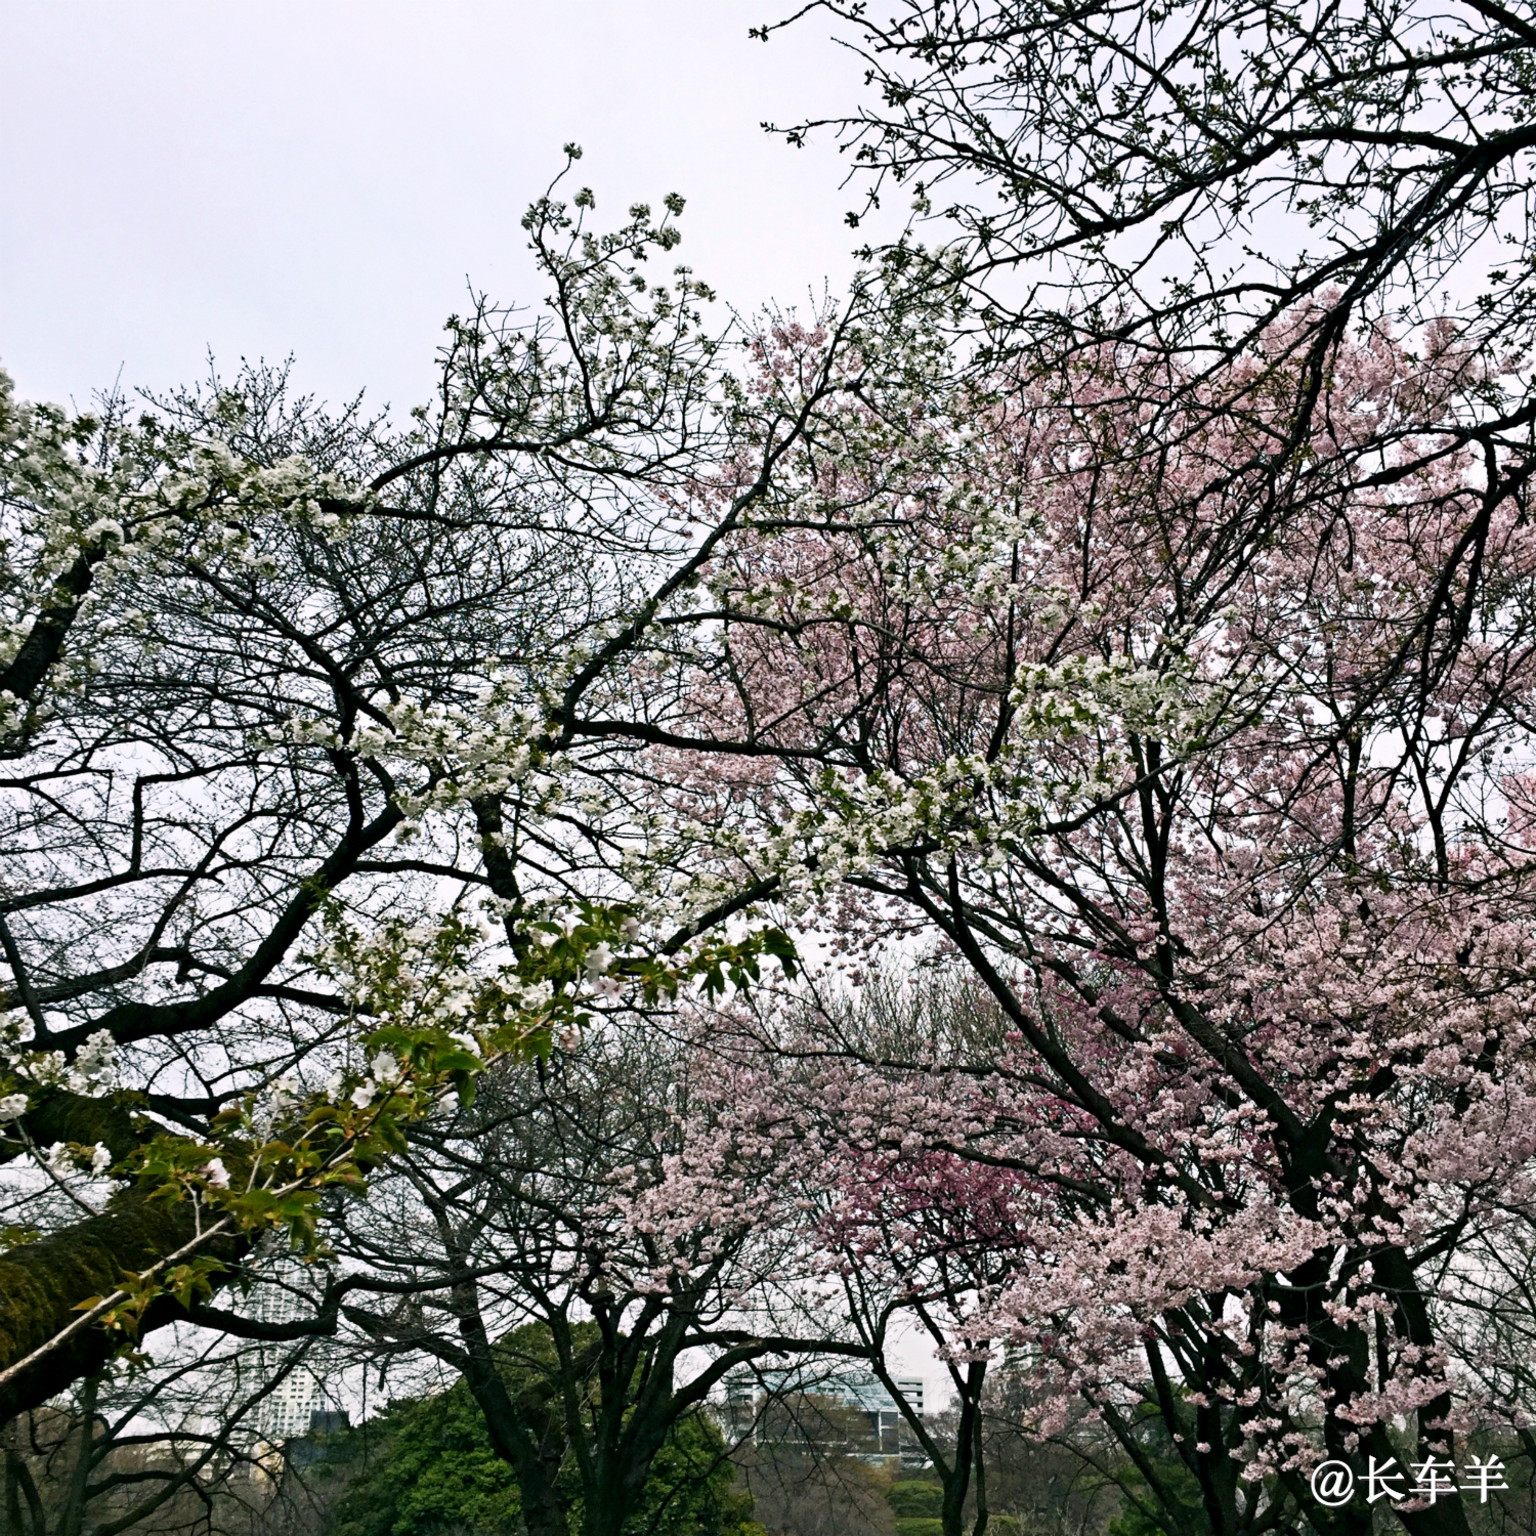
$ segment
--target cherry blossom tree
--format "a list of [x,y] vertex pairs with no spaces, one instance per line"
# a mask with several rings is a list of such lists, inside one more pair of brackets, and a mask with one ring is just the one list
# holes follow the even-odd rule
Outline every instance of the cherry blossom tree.
[[[1454,420],[1485,377],[1450,325],[1404,342],[1381,330],[1339,352],[1307,447],[1279,472],[1259,459],[1274,424],[1194,412],[1148,473],[1144,421],[1123,408],[1137,354],[1103,351],[1060,389],[997,377],[898,418],[858,406],[799,456],[799,484],[755,512],[758,545],[738,544],[708,572],[721,626],[698,660],[698,748],[677,735],[669,749],[696,825],[719,824],[710,855],[744,887],[773,894],[809,922],[837,922],[852,964],[919,933],[991,996],[1005,1033],[983,1065],[942,1041],[887,1055],[845,1035],[785,1043],[798,1056],[840,1057],[838,1091],[883,1095],[883,1111],[859,1121],[877,1185],[891,1180],[895,1152],[981,1163],[1011,1188],[1017,1270],[990,1295],[975,1336],[1005,1339],[1031,1363],[1043,1432],[1084,1397],[1136,1458],[1135,1405],[1152,1405],[1200,1489],[1202,1528],[1223,1534],[1308,1523],[1327,1536],[1370,1529],[1365,1493],[1335,1509],[1312,1499],[1307,1476],[1323,1456],[1403,1470],[1393,1508],[1413,1535],[1467,1530],[1461,1499],[1413,1497],[1443,1475],[1485,1397],[1444,1331],[1451,1254],[1533,1211],[1530,850],[1531,532],[1497,453],[1377,451],[1401,426]],[[770,369],[806,367],[818,338],[784,329],[765,344]],[[1260,379],[1288,354],[1292,331],[1281,324],[1250,369]]]
[[[450,331],[440,400],[407,432],[293,403],[271,378],[89,418],[6,404],[8,845],[0,940],[11,976],[3,1115],[21,1245],[0,1259],[0,1411],[31,1406],[170,1318],[272,1340],[352,1328],[379,1350],[431,1354],[462,1373],[544,1529],[563,1528],[544,1457],[583,1461],[590,1532],[616,1533],[669,1426],[734,1365],[776,1348],[884,1357],[898,1311],[930,1331],[958,1388],[962,1435],[944,1466],[946,1531],[985,1522],[978,1406],[995,1349],[1024,1370],[1032,1429],[1047,1435],[1087,1406],[1136,1468],[1169,1531],[1365,1536],[1371,1503],[1314,1500],[1308,1478],[1322,1458],[1400,1469],[1390,1504],[1412,1536],[1464,1536],[1467,1512],[1443,1484],[1475,1429],[1524,1390],[1486,1353],[1520,1332],[1485,1262],[1536,1223],[1530,694],[1536,681],[1529,425],[1519,285],[1504,277],[1472,320],[1383,318],[1426,235],[1454,254],[1503,207],[1527,128],[1503,130],[1480,171],[1442,134],[1411,145],[1455,172],[1431,226],[1398,208],[1419,184],[1374,140],[1333,124],[1319,212],[1371,206],[1377,231],[1332,267],[1298,263],[1283,283],[1146,303],[1094,242],[1177,208],[1242,224],[1249,174],[1130,115],[1140,183],[1098,223],[1045,207],[1039,175],[1015,188],[1015,223],[930,260],[905,243],[847,310],[814,324],[771,318],[738,368],[703,327],[691,274],[654,288],[640,269],[676,232],[643,207],[611,238],[582,228],[589,195],[536,207],[529,225],[554,292],[548,324],[481,307]],[[976,1017],[873,1033],[832,1003],[721,1023],[655,1104],[625,1118],[625,1009],[655,1012],[694,979],[715,993],[795,951],[773,922],[833,934],[849,987],[919,958]],[[269,1231],[308,1247],[346,1239],[354,1263],[305,1318],[260,1327],[216,1298]],[[983,310],[998,346],[956,348],[997,237],[1031,260],[1061,232],[1075,287],[1064,309]],[[1401,95],[1477,64],[1508,111],[1530,39],[1503,11],[1433,56],[1377,70]],[[595,1321],[602,1348],[572,1349],[549,1393],[514,1403],[494,1351],[501,1330],[535,1318],[552,1332]],[[790,1300],[841,1293],[842,1336],[746,1326],[766,1284],[791,1276]],[[1140,69],[1181,113],[1228,46],[1220,29],[1161,78],[1162,17]],[[1150,1413],[1200,1494],[1194,1510],[1145,1451]],[[873,143],[918,145],[890,174],[916,176],[933,142],[880,128]],[[1038,25],[979,45],[993,62],[1040,44]],[[1326,76],[1280,114],[1329,116]],[[1287,127],[1248,171],[1307,151]],[[1337,40],[1327,17],[1299,35],[1317,59]],[[1055,49],[1116,52],[1063,26]],[[678,1386],[685,1349],[711,1362]],[[1242,64],[1250,99],[1269,53]]]
[[[1536,242],[1529,192],[1535,143],[1528,84],[1536,33],[1529,7],[1470,0],[1335,5],[1094,3],[1068,8],[1043,0],[812,0],[757,31],[766,40],[782,25],[825,25],[865,66],[865,93],[785,132],[794,143],[821,132],[836,137],[868,202],[848,216],[911,204],[909,227],[882,249],[892,267],[965,292],[964,329],[979,341],[983,368],[998,360],[1060,390],[1103,387],[1091,368],[1067,368],[1107,347],[1133,349],[1142,366],[1116,375],[1124,412],[1155,424],[1137,448],[1151,474],[1164,447],[1230,419],[1248,427],[1232,440],[1251,486],[1328,430],[1332,372],[1359,332],[1455,320],[1464,350],[1488,376],[1449,413],[1439,398],[1355,425],[1347,452],[1384,453],[1401,469],[1471,446],[1517,489],[1530,475],[1531,377],[1525,364],[1533,342],[1529,270]],[[1251,506],[1255,537],[1285,503],[1261,496]]]
[[[480,301],[448,327],[438,398],[402,429],[354,408],[329,414],[260,369],[131,409],[116,397],[83,415],[0,398],[0,492],[5,520],[3,718],[5,881],[0,893],[0,948],[9,971],[0,1100],[11,1250],[0,1258],[0,1417],[37,1404],[166,1321],[201,1316],[266,1233],[318,1249],[334,1202],[402,1147],[404,1128],[467,1100],[488,1061],[537,1057],[619,999],[651,1003],[696,974],[712,987],[750,980],[765,949],[792,956],[773,933],[712,935],[738,894],[660,867],[639,891],[649,832],[634,814],[633,761],[656,703],[641,674],[697,605],[697,575],[771,481],[788,446],[859,373],[858,364],[747,391],[732,341],[705,325],[707,290],[685,267],[652,282],[644,264],[675,247],[680,198],[605,235],[589,229],[591,193],[537,203],[525,221],[550,297],[531,318]],[[870,315],[855,297],[831,351],[841,358]],[[694,488],[730,462],[737,491],[723,502]]]
[[[491,1446],[517,1478],[523,1521],[535,1536],[620,1536],[641,1507],[656,1460],[688,1419],[706,1409],[727,1377],[757,1362],[868,1354],[860,1342],[820,1331],[816,1314],[794,1304],[793,1285],[809,1259],[786,1205],[792,1131],[740,1073],[693,1034],[650,1017],[594,1023],[582,1042],[531,1067],[509,1063],[484,1073],[472,1107],[410,1127],[405,1148],[375,1178],[369,1200],[350,1202],[330,1228],[338,1265],[333,1281],[280,1333],[331,1336],[380,1369],[429,1359],[463,1380],[483,1416]],[[226,1317],[224,1327],[258,1336],[272,1330]]]
[[[815,1012],[746,1027],[746,1014],[722,1020],[713,1048],[759,1067],[750,1077],[738,1067],[733,1079],[761,1085],[747,1102],[792,1130],[793,1154],[780,1158],[780,1176],[794,1191],[811,1269],[837,1296],[829,1305],[903,1419],[906,1441],[920,1451],[944,1490],[939,1515],[946,1536],[980,1536],[988,1527],[984,1412],[997,1337],[986,1310],[1016,1269],[1036,1213],[1038,1185],[932,1145],[949,1131],[948,1108],[928,1090],[914,1097],[911,1082],[867,1064],[926,1052],[941,1038],[982,1066],[1003,1037],[995,1007],[973,987],[896,985],[876,975],[854,1003],[833,1000]],[[905,1384],[914,1358],[927,1353],[938,1363],[948,1389],[943,1421],[934,1414],[931,1382],[915,1398]],[[858,1042],[856,1059],[847,1059],[844,1042]],[[786,1057],[800,1063],[786,1073]]]

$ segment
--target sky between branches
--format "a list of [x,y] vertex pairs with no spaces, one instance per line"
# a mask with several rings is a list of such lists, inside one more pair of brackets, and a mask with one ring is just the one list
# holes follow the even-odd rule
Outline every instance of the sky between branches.
[[367,386],[370,401],[408,407],[429,391],[442,320],[463,305],[466,278],[506,302],[539,298],[518,218],[559,167],[567,140],[584,146],[579,182],[595,187],[602,222],[621,221],[628,204],[678,190],[689,200],[679,255],[739,309],[774,300],[800,304],[853,271],[841,164],[830,144],[794,151],[759,128],[848,102],[858,88],[857,67],[811,28],[753,43],[746,29],[778,13],[759,0],[161,0],[0,0],[0,358],[24,397],[84,402],[120,374],[124,386],[161,388],[199,375],[210,347],[222,364],[294,353],[300,384],[334,400]]

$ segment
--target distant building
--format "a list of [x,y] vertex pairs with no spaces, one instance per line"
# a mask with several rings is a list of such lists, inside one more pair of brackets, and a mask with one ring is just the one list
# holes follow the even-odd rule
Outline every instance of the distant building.
[[312,1412],[305,1432],[288,1439],[283,1447],[284,1459],[289,1467],[300,1469],[308,1468],[326,1460],[332,1448],[329,1442],[350,1428],[349,1416],[343,1411],[331,1409],[320,1409]]
[[322,1389],[319,1381],[306,1367],[299,1366],[291,1370],[257,1407],[256,1426],[260,1437],[271,1445],[281,1445],[290,1438],[306,1434],[322,1400]]
[[[727,1379],[724,1426],[738,1443],[822,1446],[871,1462],[898,1458],[906,1465],[923,1466],[927,1459],[894,1397],[871,1372],[851,1372],[810,1378],[801,1372],[788,1370],[738,1374]],[[894,1383],[900,1395],[920,1419],[924,1413],[924,1382],[915,1378],[898,1378]]]
[[[309,1363],[293,1365],[256,1407],[254,1427],[259,1439],[276,1448],[289,1440],[310,1433],[313,1418],[326,1409],[324,1387]],[[285,1258],[264,1267],[263,1282],[256,1285],[242,1311],[255,1321],[274,1323],[289,1322],[309,1314],[305,1294],[313,1290],[314,1274],[308,1268]],[[274,1345],[257,1347],[252,1362],[255,1383],[280,1375],[289,1361],[291,1346]],[[309,1350],[309,1357],[314,1360],[315,1350]]]

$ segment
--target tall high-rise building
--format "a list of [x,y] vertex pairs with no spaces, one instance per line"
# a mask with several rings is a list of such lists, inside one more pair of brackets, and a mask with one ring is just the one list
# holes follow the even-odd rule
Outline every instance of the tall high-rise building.
[[[312,1346],[303,1361],[290,1366],[291,1352],[280,1345],[261,1346],[254,1350],[249,1370],[253,1385],[282,1376],[257,1406],[254,1425],[259,1438],[274,1446],[310,1431],[312,1415],[326,1407],[325,1389],[315,1366],[320,1363]],[[266,1264],[242,1311],[253,1320],[274,1323],[292,1321],[309,1314],[304,1297],[314,1286],[313,1272],[285,1258]]]

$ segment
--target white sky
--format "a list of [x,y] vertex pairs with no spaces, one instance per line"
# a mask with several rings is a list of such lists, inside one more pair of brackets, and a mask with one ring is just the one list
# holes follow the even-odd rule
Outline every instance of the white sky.
[[429,393],[442,320],[463,305],[466,278],[503,301],[538,298],[518,218],[560,165],[566,140],[584,146],[576,183],[595,187],[600,220],[618,222],[629,203],[677,190],[689,199],[678,252],[731,305],[750,310],[771,297],[792,305],[848,278],[857,236],[841,221],[855,194],[838,189],[844,164],[828,143],[796,152],[758,127],[852,103],[861,77],[856,64],[813,26],[754,43],[746,29],[791,7],[775,0],[0,0],[0,359],[25,397],[80,402],[121,374],[123,385],[160,387],[199,376],[209,347],[226,370],[241,358],[295,356],[298,381],[333,400],[366,386],[372,402],[409,406]]

